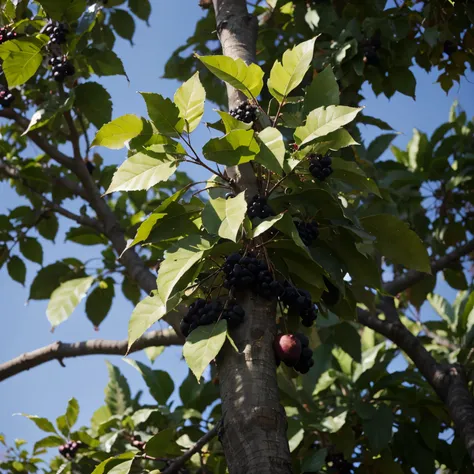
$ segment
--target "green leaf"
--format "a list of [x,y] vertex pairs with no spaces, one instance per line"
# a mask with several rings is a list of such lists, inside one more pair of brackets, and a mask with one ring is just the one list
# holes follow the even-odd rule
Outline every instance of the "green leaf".
[[[132,463],[135,456],[135,452],[127,452],[117,456],[109,458],[97,465],[91,474],[103,474],[107,473],[118,474],[125,474],[129,472]],[[120,471],[121,467],[119,467],[125,465],[125,469],[129,469],[124,471]],[[114,472],[115,468],[120,470]]]
[[26,266],[23,261],[23,260],[16,256],[12,256],[9,260],[7,264],[8,273],[12,279],[24,285],[26,276]]
[[407,225],[396,217],[388,214],[384,215],[383,214],[366,217],[361,219],[361,223],[365,230],[366,230],[377,238],[375,245],[382,254],[394,262],[403,265],[408,268],[428,273],[431,273],[430,260],[426,249],[421,240],[416,233],[409,229]]
[[449,302],[442,296],[437,294],[429,294],[427,299],[432,307],[436,312],[443,320],[447,322],[450,327],[454,327],[456,322],[456,316],[453,308]]
[[432,150],[430,143],[426,134],[418,131],[417,129],[414,129],[412,138],[408,144],[407,149],[408,152],[409,166],[411,170],[423,169],[427,169],[432,161]]
[[111,121],[112,117],[112,104],[111,97],[107,90],[101,85],[95,82],[87,82],[79,85],[75,89],[75,105],[80,112],[86,117],[89,122],[99,129],[106,123]]
[[108,50],[91,48],[84,51],[84,55],[88,64],[97,76],[102,76],[123,75],[127,77],[121,60],[112,50]]
[[176,437],[176,430],[172,428],[168,428],[155,435],[147,441],[145,449],[145,453],[150,456],[155,457],[163,457],[176,456],[181,454],[181,450],[175,441]]
[[203,56],[195,55],[215,76],[241,91],[249,98],[256,98],[260,93],[263,87],[263,80],[264,72],[259,66],[253,63],[248,65],[240,58],[234,59],[230,57],[221,55],[209,56]]
[[302,472],[311,473],[315,473],[319,472],[321,468],[325,465],[326,461],[325,460],[328,452],[327,448],[323,448],[311,453],[308,457],[305,458],[302,464],[301,469]]
[[53,435],[44,438],[35,443],[34,448],[34,452],[36,452],[40,449],[45,448],[58,447],[66,443],[66,440],[59,436]]
[[116,33],[121,37],[130,41],[131,43],[135,30],[135,23],[132,16],[126,11],[121,9],[113,9],[110,18],[110,22]]
[[165,304],[171,295],[175,287],[188,270],[189,270],[204,257],[204,256],[212,247],[211,241],[199,235],[190,235],[177,243],[166,252],[165,259],[161,265],[157,280],[157,284],[160,297]]
[[79,413],[79,405],[76,399],[72,398],[68,401],[68,405],[66,411],[66,417],[69,428],[72,428],[77,421]]
[[54,433],[56,434],[57,432],[54,426],[47,418],[41,417],[35,415],[19,414],[33,421],[38,428],[45,432]]
[[178,137],[184,128],[185,122],[180,116],[180,110],[171,100],[156,93],[148,93],[140,92],[145,101],[150,119],[160,133],[167,136]]
[[196,72],[193,76],[180,87],[175,94],[174,101],[179,109],[181,118],[185,120],[186,125],[185,130],[189,133],[196,129],[200,122],[204,113],[204,107],[206,94],[199,78],[199,72]]
[[285,213],[280,220],[275,223],[275,227],[293,240],[296,245],[302,249],[307,253],[307,248],[301,239],[298,231],[290,214],[289,213]]
[[132,347],[133,343],[138,339],[154,324],[167,314],[167,309],[159,294],[155,294],[152,296],[148,296],[143,300],[139,302],[132,313],[128,327],[128,350]]
[[26,237],[19,241],[21,242],[19,243],[20,250],[24,257],[33,262],[40,264],[42,264],[43,258],[43,250],[41,245],[36,238]]
[[103,146],[112,149],[120,149],[124,147],[126,142],[139,135],[143,128],[142,120],[137,116],[132,114],[128,114],[117,118],[102,126],[96,135],[92,143],[92,146]]
[[168,180],[174,173],[178,166],[177,160],[171,155],[164,153],[156,153],[150,150],[144,150],[143,152],[139,152],[127,159],[115,172],[110,185],[105,194],[107,194],[118,191],[128,191],[147,190],[156,185],[157,183]]
[[268,88],[271,94],[277,99],[279,103],[285,101],[288,94],[300,84],[309,68],[313,59],[314,49],[316,38],[314,38],[297,45],[290,50],[285,51],[282,58],[282,62],[276,61],[273,66],[270,73],[270,77],[268,81]]
[[[69,97],[63,104],[61,104],[55,101],[53,102],[46,103],[45,108],[39,109],[31,116],[30,122],[26,130],[23,132],[22,136],[26,135],[32,131],[40,128],[51,122],[56,118],[58,114],[64,113],[66,111],[71,110],[74,103],[73,97]],[[44,220],[40,221],[44,223]]]
[[65,20],[72,22],[78,19],[86,7],[86,0],[40,0],[38,1],[45,10],[50,18],[57,20]]
[[85,307],[87,318],[91,321],[95,328],[98,328],[99,326],[109,313],[115,294],[115,281],[111,278],[107,278],[99,283],[95,289],[90,293],[86,301],[86,305]]
[[267,218],[263,220],[254,228],[252,234],[252,238],[255,238],[259,236],[272,227],[279,221],[282,219],[285,214],[281,213],[276,216],[274,216]]
[[396,90],[407,96],[411,97],[415,99],[416,80],[414,74],[406,67],[394,69],[389,71],[389,77]]
[[202,212],[202,221],[203,225],[207,232],[211,234],[218,235],[221,226],[226,217],[226,199],[220,197],[215,199],[211,199],[206,203],[204,208]]
[[53,291],[60,285],[61,281],[72,278],[73,273],[68,265],[60,261],[42,268],[37,274],[31,285],[29,299],[37,299],[35,300],[49,299]]
[[56,236],[59,229],[59,223],[57,218],[55,214],[51,214],[45,218],[41,219],[37,226],[37,229],[40,235],[46,239],[54,242]]
[[228,166],[233,166],[249,162],[254,159],[256,154],[261,150],[257,143],[253,130],[235,130],[224,136],[219,138],[213,138],[204,145],[203,152],[207,159],[214,162]]
[[349,185],[354,189],[369,192],[381,197],[380,191],[376,183],[372,179],[367,177],[363,171],[358,167],[356,163],[343,160],[344,159],[334,158],[332,164],[334,174],[330,177],[340,180]]
[[370,419],[362,421],[364,432],[367,436],[371,450],[373,454],[378,454],[389,445],[392,435],[393,414],[389,406],[385,405],[381,405],[376,411],[376,412]]
[[318,153],[325,154],[330,150],[337,151],[343,148],[354,145],[359,145],[348,132],[344,129],[339,129],[329,134],[322,138],[320,138],[313,142],[312,148],[313,152]]
[[167,372],[160,370],[153,370],[144,364],[140,362],[130,359],[125,359],[123,360],[139,371],[142,376],[154,399],[161,405],[165,405],[174,390],[174,383],[170,376]]
[[316,75],[309,87],[306,88],[304,102],[304,109],[305,115],[308,115],[311,111],[320,107],[334,105],[339,105],[339,87],[331,67],[326,67],[322,72]]
[[384,134],[377,137],[373,140],[367,148],[366,159],[372,162],[374,162],[387,150],[391,143],[399,134],[392,133],[394,134]]
[[225,132],[226,134],[234,130],[242,129],[243,130],[248,130],[252,128],[252,123],[243,122],[233,117],[233,116],[226,112],[221,111],[217,111],[221,118],[224,125]]
[[152,364],[153,364],[156,359],[164,352],[165,348],[164,346],[157,346],[155,347],[148,347],[144,349],[144,351],[147,357]]
[[129,0],[128,4],[132,12],[139,18],[147,22],[151,13],[151,5],[149,0]]
[[226,341],[227,327],[227,321],[222,320],[213,325],[201,326],[196,329],[189,335],[183,348],[183,354],[186,361],[191,370],[199,381],[204,371],[209,364],[217,355]]
[[46,312],[48,318],[53,328],[68,319],[69,317],[77,306],[86,295],[95,278],[93,277],[84,277],[86,278],[73,279],[61,284],[52,294]]
[[263,165],[268,169],[279,175],[282,175],[284,167],[285,154],[286,152],[285,145],[282,134],[277,128],[272,127],[268,127],[258,133],[257,140],[260,146],[260,151],[255,160],[257,162]]
[[352,121],[362,109],[344,106],[329,106],[326,108],[322,107],[311,112],[308,116],[305,125],[296,129],[294,134],[295,140],[301,147],[309,143],[318,138],[323,137],[339,129],[343,126]]
[[108,243],[108,239],[104,236],[102,234],[98,234],[95,230],[85,226],[83,227],[74,227],[70,228],[66,234],[65,239],[67,241],[71,241],[85,246],[100,245],[104,245]]
[[237,243],[237,236],[245,218],[247,210],[247,203],[245,199],[245,192],[243,191],[233,198],[226,199],[226,203],[225,218],[220,227],[218,233],[219,236],[229,239]]
[[109,374],[109,382],[105,389],[105,402],[110,411],[114,415],[123,415],[125,411],[131,404],[131,395],[129,386],[126,379],[117,367],[106,361]]
[[3,60],[2,66],[9,88],[16,87],[23,84],[31,78],[36,72],[41,64],[43,59],[42,50],[47,41],[48,37],[44,35],[40,37],[21,37],[17,39],[11,40],[0,45],[0,56]]
[[377,127],[382,130],[391,131],[393,131],[393,129],[389,124],[378,118],[371,117],[371,116],[364,115],[360,114],[358,118],[358,122],[368,125],[376,126]]

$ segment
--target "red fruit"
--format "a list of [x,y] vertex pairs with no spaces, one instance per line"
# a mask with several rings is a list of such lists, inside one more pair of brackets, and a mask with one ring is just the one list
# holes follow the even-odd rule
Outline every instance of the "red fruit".
[[291,334],[278,334],[275,339],[274,344],[274,349],[277,356],[283,362],[290,367],[294,365],[299,361],[301,354],[302,350],[302,346],[300,341],[295,335]]

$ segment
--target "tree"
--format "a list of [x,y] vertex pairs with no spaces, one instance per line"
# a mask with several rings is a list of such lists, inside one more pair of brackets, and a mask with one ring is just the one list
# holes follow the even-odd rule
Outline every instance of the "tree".
[[[174,385],[169,373],[126,359],[140,372],[157,404],[149,407],[133,395],[119,368],[111,364],[104,405],[95,412],[89,427],[74,428],[80,406],[74,398],[55,422],[28,415],[47,436],[35,445],[31,454],[17,441],[1,467],[8,472],[36,472],[47,448],[60,448],[46,472],[122,473],[143,472],[287,473],[292,472],[471,472],[474,459],[474,412],[471,375],[474,302],[468,267],[474,247],[472,182],[473,124],[458,106],[431,137],[417,130],[405,151],[392,146],[393,159],[380,159],[395,136],[389,124],[362,112],[360,87],[368,80],[375,93],[391,97],[397,92],[415,97],[415,78],[410,70],[413,60],[427,71],[438,66],[440,86],[447,91],[473,63],[473,4],[433,2],[386,6],[384,2],[257,2],[249,12],[243,0],[200,2],[208,11],[188,41],[169,61],[164,75],[184,81],[172,100],[154,92],[142,92],[149,113],[146,118],[128,114],[112,119],[110,95],[91,76],[127,74],[113,49],[115,34],[132,41],[136,18],[147,21],[151,8],[147,0],[88,2],[82,0],[5,1],[0,52],[4,77],[0,98],[3,108],[1,176],[31,203],[2,216],[2,264],[14,280],[24,284],[27,260],[43,263],[41,239],[54,239],[60,218],[72,223],[66,238],[81,245],[103,245],[101,268],[92,271],[74,256],[42,267],[31,286],[29,299],[49,299],[47,316],[53,327],[64,322],[85,296],[87,317],[97,327],[107,316],[119,282],[124,295],[137,305],[130,318],[128,342],[100,340],[48,346],[0,365],[0,381],[53,359],[98,354],[126,354],[140,350],[181,344],[191,373],[180,388],[181,407],[168,404]],[[202,120],[206,97],[221,107],[218,121],[206,125],[216,133],[199,151],[192,144],[193,133]],[[128,150],[122,166],[105,166],[96,147]],[[192,163],[211,173],[206,183],[195,183],[178,169],[182,163]],[[459,294],[452,304],[434,291],[438,273]],[[386,132],[364,147],[357,125],[370,124]],[[427,299],[441,319],[420,318],[420,308]],[[393,373],[386,367],[406,355],[407,369]],[[171,326],[164,331],[148,331],[160,319]],[[42,153],[36,157],[28,144],[33,143]],[[181,56],[192,48],[196,56]]]

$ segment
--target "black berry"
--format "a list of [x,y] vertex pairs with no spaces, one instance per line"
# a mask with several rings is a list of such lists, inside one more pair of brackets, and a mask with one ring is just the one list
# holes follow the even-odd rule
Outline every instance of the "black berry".
[[71,62],[64,57],[57,56],[59,57],[51,57],[48,63],[52,66],[53,78],[58,82],[63,82],[67,76],[73,76],[75,73],[75,69]]
[[311,327],[317,318],[317,309],[312,301],[311,296],[306,290],[294,287],[287,281],[285,281],[280,289],[279,298],[281,302],[291,310],[298,312],[304,327]]
[[458,50],[457,45],[453,42],[449,40],[446,40],[443,45],[443,52],[449,56],[450,56],[455,52]]
[[255,121],[257,117],[257,107],[251,104],[247,101],[242,103],[236,108],[230,110],[230,115],[239,120],[246,123],[250,123]]
[[80,441],[68,441],[66,444],[62,445],[58,448],[59,453],[64,457],[69,460],[74,458],[79,448],[83,446],[83,443]]
[[274,215],[274,212],[268,204],[266,198],[256,195],[252,199],[248,207],[247,213],[250,219],[257,218],[264,219]]
[[7,41],[17,38],[17,33],[8,29],[7,27],[4,27],[0,28],[0,44],[2,44],[6,42]]
[[333,170],[331,166],[332,160],[329,154],[324,155],[318,154],[310,154],[308,157],[310,162],[309,166],[309,170],[313,177],[319,180],[319,181],[323,181],[327,178],[332,174]]
[[310,246],[314,240],[318,238],[319,234],[319,229],[317,223],[313,221],[308,222],[296,221],[295,224],[297,228],[300,237],[303,242],[306,246]]
[[50,42],[49,40],[48,45],[57,44],[63,44],[66,42],[66,38],[68,31],[67,27],[63,23],[51,22],[45,27],[44,31],[50,38]]
[[219,319],[223,319],[227,321],[228,327],[235,328],[243,322],[245,312],[241,306],[233,299],[228,301],[226,305],[217,300],[209,302],[203,299],[196,299],[189,307],[188,312],[181,322],[180,327],[182,334],[186,337],[195,329],[200,326],[208,325],[216,323]]
[[14,100],[14,96],[13,95],[7,87],[0,85],[0,105],[5,108],[9,108]]
[[224,283],[224,287],[228,289],[236,288],[237,289],[250,289],[259,295],[268,299],[277,296],[273,290],[272,287],[274,281],[266,263],[251,255],[243,257],[236,252],[228,257],[223,267],[223,270],[226,276]]

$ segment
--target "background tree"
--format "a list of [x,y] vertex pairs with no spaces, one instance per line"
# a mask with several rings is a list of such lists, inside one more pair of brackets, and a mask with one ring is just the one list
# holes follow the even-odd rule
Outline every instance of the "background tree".
[[[31,456],[18,441],[3,465],[7,471],[36,471],[43,450],[57,446],[61,455],[51,460],[50,472],[178,472],[185,469],[203,472],[414,472],[471,472],[474,455],[474,416],[470,384],[473,299],[467,279],[472,240],[472,124],[458,106],[431,137],[416,131],[406,151],[391,147],[395,160],[379,160],[395,136],[389,124],[360,112],[361,86],[368,80],[375,93],[415,95],[415,80],[410,68],[414,60],[427,71],[438,65],[440,85],[447,91],[472,62],[472,4],[435,2],[387,6],[384,2],[258,2],[249,10],[242,0],[200,2],[210,10],[186,45],[172,56],[164,74],[184,81],[171,101],[155,92],[141,93],[148,109],[148,119],[129,114],[111,120],[111,97],[91,76],[126,74],[113,49],[116,34],[132,41],[136,18],[148,20],[149,2],[21,1],[4,3],[0,55],[5,80],[0,97],[3,108],[1,175],[32,205],[18,207],[2,218],[2,262],[13,280],[25,282],[24,258],[42,264],[41,239],[55,239],[59,215],[74,222],[66,238],[83,245],[104,245],[100,267],[71,257],[42,268],[30,287],[30,299],[49,299],[47,315],[53,327],[65,321],[86,294],[87,317],[98,327],[108,313],[117,285],[136,306],[130,320],[128,342],[101,340],[48,346],[0,365],[1,380],[50,360],[92,354],[123,354],[145,348],[184,343],[183,353],[192,372],[179,390],[183,406],[166,405],[174,387],[169,374],[129,360],[143,376],[158,406],[142,405],[116,367],[111,365],[104,406],[96,411],[89,427],[73,428],[80,408],[73,398],[55,426],[44,418],[30,417],[48,435],[34,446]],[[220,120],[208,125],[216,134],[199,150],[192,143],[192,134],[202,119],[206,97],[229,111],[219,111]],[[128,148],[127,160],[118,168],[104,165],[95,147]],[[452,305],[434,291],[438,272],[460,293]],[[188,162],[212,173],[207,182],[195,183],[177,169]],[[360,145],[359,123],[374,125],[386,132],[368,146]],[[429,322],[419,317],[419,309],[427,298],[442,319]],[[397,373],[386,369],[403,352],[409,359],[408,369]],[[161,318],[171,325],[170,329],[145,332]],[[212,370],[204,383],[197,384],[210,362]],[[149,295],[139,302],[141,289]]]

